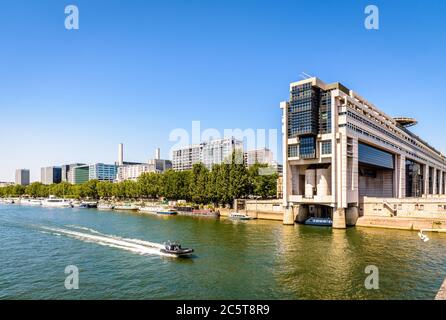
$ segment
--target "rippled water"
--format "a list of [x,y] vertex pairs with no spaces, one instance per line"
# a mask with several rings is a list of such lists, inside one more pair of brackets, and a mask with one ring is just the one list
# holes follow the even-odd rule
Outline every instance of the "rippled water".
[[[283,226],[280,222],[262,221],[234,222],[225,218],[163,217],[135,213],[74,209],[53,209],[0,205],[0,299],[7,299],[225,299],[432,299],[446,276],[446,235],[429,234],[431,241],[423,244],[414,232],[391,230],[354,228],[343,230],[304,226]],[[154,250],[144,250],[143,241],[161,243],[168,239],[181,241],[182,245],[193,247],[196,253],[192,259],[179,259],[161,256]],[[368,290],[363,286],[366,275],[363,271],[367,265],[376,265],[379,269],[379,290]],[[64,270],[67,265],[77,265],[79,273],[79,290],[66,290],[64,286],[65,276]]]

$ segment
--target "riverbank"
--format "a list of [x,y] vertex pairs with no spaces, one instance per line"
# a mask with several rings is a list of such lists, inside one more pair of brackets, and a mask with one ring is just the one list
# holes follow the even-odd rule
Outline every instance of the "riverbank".
[[446,277],[445,279],[437,294],[435,298],[435,300],[446,300]]
[[356,223],[356,227],[370,227],[388,229],[393,229],[414,231],[418,231],[420,230],[433,232],[446,233],[446,219],[442,218],[416,217],[394,217],[372,216],[362,216],[364,217],[359,217]]

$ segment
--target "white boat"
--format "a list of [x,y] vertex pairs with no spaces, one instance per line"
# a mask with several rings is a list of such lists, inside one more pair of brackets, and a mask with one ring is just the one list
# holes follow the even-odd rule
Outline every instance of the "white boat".
[[14,199],[7,199],[9,198],[6,199],[5,198],[3,202],[7,204],[14,204],[15,203]]
[[111,210],[114,209],[115,206],[113,204],[105,203],[99,203],[97,207],[97,209],[107,210]]
[[21,199],[20,201],[20,205],[31,206],[41,206],[42,204],[42,200],[38,199]]
[[140,208],[137,205],[133,204],[123,204],[121,205],[117,205],[113,208],[116,210],[137,210]]
[[235,212],[231,212],[229,216],[229,218],[236,220],[250,220],[254,218],[246,214],[242,213]]
[[71,201],[69,200],[64,199],[55,197],[56,196],[50,196],[50,197],[44,200],[43,199],[42,206],[45,207],[65,208],[71,208],[72,206]]
[[147,206],[139,208],[139,211],[145,213],[160,214],[169,215],[173,215],[177,214],[177,212],[166,207],[160,206]]

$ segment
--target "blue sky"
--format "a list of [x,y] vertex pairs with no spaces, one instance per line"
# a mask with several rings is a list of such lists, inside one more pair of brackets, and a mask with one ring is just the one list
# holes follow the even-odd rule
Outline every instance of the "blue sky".
[[[152,157],[154,148],[160,146],[162,157],[170,157],[169,150],[174,143],[169,140],[169,133],[176,128],[190,129],[192,120],[200,120],[202,128],[276,129],[280,131],[280,115],[279,102],[288,99],[288,83],[299,80],[301,71],[317,76],[326,82],[340,81],[391,115],[403,115],[416,117],[420,122],[413,130],[441,151],[446,152],[444,128],[446,113],[443,95],[446,70],[446,26],[444,22],[445,1],[363,1],[359,0],[343,1],[251,1],[205,0],[135,1],[96,0],[40,1],[2,0],[0,14],[0,181],[13,181],[15,167],[30,168],[32,180],[39,180],[41,166],[78,162],[112,162],[116,160],[118,142],[125,143],[125,159],[131,161],[145,161]],[[80,29],[75,31],[64,29],[64,7],[69,4],[77,5],[80,12]],[[369,4],[376,4],[380,10],[380,30],[364,29],[364,8]]]

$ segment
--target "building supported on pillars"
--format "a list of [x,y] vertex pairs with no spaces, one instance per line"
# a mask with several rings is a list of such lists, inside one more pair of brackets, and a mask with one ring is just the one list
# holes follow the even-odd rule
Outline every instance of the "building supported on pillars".
[[407,199],[428,198],[432,195],[445,195],[446,161],[445,156],[413,133],[407,128],[417,122],[412,118],[392,118],[351,90],[339,83],[326,84],[317,78],[309,78],[304,80],[290,84],[290,100],[279,104],[282,110],[283,166],[283,190],[284,224],[303,222],[309,217],[330,217],[333,221],[333,227],[344,228],[348,225],[354,225],[359,216],[363,215],[361,204],[364,199],[371,198],[394,199]]

